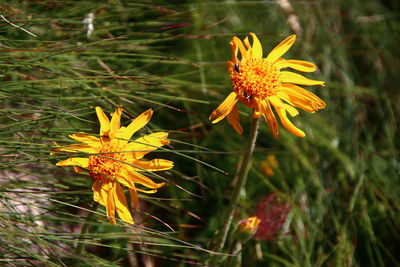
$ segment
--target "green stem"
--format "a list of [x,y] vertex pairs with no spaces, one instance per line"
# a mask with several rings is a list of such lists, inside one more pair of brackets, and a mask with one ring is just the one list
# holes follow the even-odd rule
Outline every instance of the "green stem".
[[[93,217],[94,217],[95,213],[96,212],[89,212],[83,225],[81,229],[80,237],[79,238],[76,249],[75,250],[75,256],[80,256],[84,250],[86,244],[83,241],[85,234],[87,233],[90,226],[89,220],[90,222]],[[96,211],[98,207],[99,203],[97,202],[96,201],[92,208],[93,211]]]
[[215,251],[220,252],[223,250],[226,240],[232,221],[234,212],[238,203],[241,191],[244,187],[246,182],[248,172],[250,168],[251,163],[251,159],[255,146],[259,125],[259,118],[253,119],[248,141],[246,152],[243,159],[241,166],[238,172],[238,178],[233,191],[231,200],[226,213],[222,230],[219,234],[217,241],[217,243],[214,248]]

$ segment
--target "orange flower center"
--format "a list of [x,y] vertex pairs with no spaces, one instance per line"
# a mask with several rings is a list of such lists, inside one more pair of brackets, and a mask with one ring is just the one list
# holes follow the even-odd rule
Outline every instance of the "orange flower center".
[[244,60],[237,65],[232,69],[230,77],[233,85],[233,89],[239,97],[242,102],[252,103],[253,98],[262,98],[273,95],[277,89],[281,86],[282,82],[280,78],[280,71],[272,64],[268,62],[263,58],[252,59]]
[[89,172],[92,179],[100,181],[104,183],[105,182],[116,180],[119,175],[121,169],[124,165],[126,160],[126,154],[118,151],[122,151],[118,146],[113,145],[109,142],[105,142],[101,148],[97,155],[93,155],[89,156]]

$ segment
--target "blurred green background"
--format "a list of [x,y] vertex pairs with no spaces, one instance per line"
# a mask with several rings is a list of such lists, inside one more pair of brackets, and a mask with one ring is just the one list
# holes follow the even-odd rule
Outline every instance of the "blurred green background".
[[[239,104],[244,136],[233,131],[225,120],[212,126],[207,117],[232,90],[225,62],[231,55],[229,42],[234,35],[242,39],[251,31],[257,34],[263,46],[264,56],[289,34],[298,34],[297,42],[284,57],[312,61],[320,68],[306,77],[326,81],[326,87],[307,87],[327,103],[327,108],[312,115],[303,111],[291,121],[308,134],[304,139],[293,136],[280,127],[280,139],[274,139],[263,121],[246,187],[235,215],[235,222],[254,214],[258,200],[271,193],[276,193],[292,207],[281,235],[270,241],[250,240],[243,249],[242,266],[400,266],[398,247],[400,240],[400,178],[398,115],[400,102],[399,83],[400,4],[395,0],[275,1],[5,1],[0,4],[0,143],[1,168],[0,173],[0,262],[10,266],[69,266],[76,263],[81,266],[168,266],[202,265],[209,252],[205,250],[218,229],[228,202],[233,176],[245,147],[251,120],[251,110]],[[53,166],[66,155],[49,156],[53,141],[69,144],[68,134],[79,132],[97,133],[99,128],[93,107],[100,106],[109,114],[119,104],[124,106],[123,125],[148,108],[156,111],[148,127],[138,135],[161,130],[170,132],[171,146],[150,155],[175,161],[175,169],[160,173],[170,183],[154,195],[141,195],[141,209],[135,213],[136,226],[109,225],[102,207],[95,213],[89,212],[94,205],[89,175],[74,173],[72,169]],[[265,176],[261,164],[268,155],[274,155],[279,163],[272,176]],[[82,256],[75,253],[76,242],[87,244]],[[88,34],[87,19],[91,12],[94,16],[92,33]],[[85,221],[90,226],[88,234],[79,234]]]

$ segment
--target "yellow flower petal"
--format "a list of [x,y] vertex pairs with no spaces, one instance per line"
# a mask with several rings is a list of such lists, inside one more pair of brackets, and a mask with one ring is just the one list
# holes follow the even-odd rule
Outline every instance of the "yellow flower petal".
[[252,50],[248,37],[246,37],[243,41],[244,44],[247,49],[246,56],[247,54],[247,58],[253,58],[253,54]]
[[262,58],[262,53],[263,53],[261,44],[259,40],[255,34],[251,32],[250,35],[252,36],[253,40],[253,44],[252,48],[253,54],[253,58]]
[[[243,43],[238,37],[234,36],[232,42],[234,42],[239,49],[239,50],[241,54],[241,60],[243,60],[247,59],[247,52],[243,44]],[[236,50],[236,54],[237,56],[237,52]]]
[[90,154],[94,154],[98,152],[98,149],[94,147],[89,145],[77,144],[72,144],[64,147],[60,147],[53,150],[53,152],[51,152],[51,156],[52,155],[56,154],[56,152],[62,152],[60,151],[77,153],[81,152]]
[[214,110],[211,114],[209,118],[211,120],[213,120],[212,123],[216,123],[220,121],[226,117],[232,110],[238,100],[238,98],[235,92],[231,92],[225,100],[219,105],[217,109]]
[[272,50],[267,57],[267,61],[274,63],[276,61],[283,55],[288,51],[295,41],[296,39],[296,35],[292,35],[288,37]]
[[277,96],[292,104],[309,112],[314,112],[319,109],[325,108],[326,106],[325,102],[318,97],[314,94],[298,86],[291,84],[282,84],[281,88],[277,91]]
[[131,215],[130,210],[129,212],[127,201],[122,188],[118,183],[116,183],[114,189],[114,195],[115,205],[119,218],[125,222],[131,224],[135,223],[134,222]]
[[109,119],[102,109],[100,108],[102,107],[97,107],[95,108],[98,119],[100,123],[100,136],[108,136],[110,129],[110,123]]
[[164,182],[160,183],[156,183],[149,178],[135,171],[131,170],[129,170],[129,178],[132,182],[141,184],[146,187],[152,189],[157,189],[165,185],[165,183]]
[[230,42],[231,48],[231,52],[232,62],[235,64],[237,64],[239,60],[238,59],[237,57],[238,47],[236,43],[237,42]]
[[76,157],[74,158],[69,158],[63,161],[56,163],[57,166],[76,166],[84,168],[88,168],[89,164],[89,158],[82,158]]
[[290,132],[295,135],[299,137],[304,137],[305,133],[301,130],[299,129],[290,122],[286,115],[286,110],[283,105],[283,102],[276,96],[270,96],[269,99],[271,103],[274,107],[275,108],[283,126]]
[[261,100],[260,102],[259,100],[261,111],[268,126],[270,130],[274,136],[278,136],[278,127],[276,119],[274,113],[273,113],[268,100]]
[[70,138],[87,144],[88,145],[95,147],[96,147],[101,144],[100,143],[99,138],[98,138],[94,136],[89,135],[82,133],[75,133],[77,134],[73,134],[69,135]]
[[157,192],[157,189],[149,190],[145,190],[137,188],[135,189],[139,192],[140,192],[148,194],[152,194]]
[[228,123],[234,128],[234,130],[240,134],[243,134],[243,130],[240,124],[240,121],[238,111],[237,104],[235,104],[231,111],[227,116]]
[[299,71],[306,72],[314,72],[316,69],[316,65],[313,63],[307,61],[297,60],[284,60],[284,59],[278,61],[275,66],[279,69],[288,67]]
[[101,183],[99,181],[95,181],[92,186],[93,194],[94,192],[93,197],[94,201],[97,202],[103,206],[106,206],[105,201],[102,197],[101,192]]
[[133,201],[133,206],[134,208],[138,208],[139,202],[138,196],[136,190],[136,189],[129,188],[130,193],[132,201]]
[[307,78],[299,74],[297,74],[292,72],[282,71],[281,74],[281,78],[282,82],[287,83],[292,83],[304,85],[320,85],[324,86],[325,83],[323,81],[313,80]]
[[114,138],[120,128],[120,120],[122,112],[122,106],[118,106],[117,110],[112,114],[112,116],[110,126],[110,131],[109,136],[112,140]]
[[115,207],[114,192],[114,188],[116,184],[117,183],[112,182],[108,183],[113,186],[108,190],[103,186],[102,185],[101,191],[102,197],[105,201],[106,207],[106,211],[108,219],[112,224],[116,224],[115,215]]
[[124,130],[118,133],[117,138],[122,138],[121,143],[127,143],[134,133],[135,133],[140,129],[144,127],[149,121],[153,115],[153,111],[149,109],[141,114],[136,118],[125,128],[120,128]]
[[173,168],[174,164],[173,162],[168,160],[162,159],[155,159],[148,161],[144,161],[138,160],[132,163],[133,166],[135,171],[158,171],[167,170]]
[[127,153],[130,156],[135,160],[141,159],[142,157],[150,152],[155,150],[165,145],[167,145],[171,142],[166,138],[168,137],[168,133],[164,132],[158,132],[139,138],[132,142],[127,144],[124,149]]
[[292,106],[287,104],[283,104],[283,108],[293,117],[297,116],[299,113],[297,109]]

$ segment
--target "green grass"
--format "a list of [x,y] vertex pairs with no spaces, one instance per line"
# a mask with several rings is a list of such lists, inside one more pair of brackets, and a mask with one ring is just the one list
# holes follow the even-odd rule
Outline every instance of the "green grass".
[[[212,125],[207,118],[232,89],[225,63],[231,56],[229,41],[235,35],[242,39],[250,32],[255,32],[263,45],[264,55],[292,32],[286,13],[273,1],[143,1],[139,4],[128,1],[73,1],[53,2],[20,1],[3,3],[0,12],[8,21],[36,35],[36,37],[0,19],[0,166],[0,261],[10,266],[35,266],[40,263],[50,266],[108,266],[143,265],[146,260],[160,266],[202,264],[209,253],[207,248],[220,226],[232,188],[231,183],[249,133],[251,110],[239,104],[244,136],[234,132],[225,120]],[[248,266],[400,266],[397,248],[399,242],[400,178],[398,116],[400,109],[398,45],[400,41],[399,5],[394,1],[338,1],[292,1],[293,12],[300,22],[302,34],[285,57],[313,61],[319,66],[318,71],[306,76],[326,81],[326,86],[308,88],[328,103],[326,108],[314,114],[303,112],[292,121],[307,133],[306,138],[296,138],[279,126],[280,138],[274,140],[266,124],[262,123],[246,187],[234,222],[254,214],[256,202],[267,194],[275,192],[292,205],[286,233],[271,241],[250,240],[243,250],[242,261]],[[162,130],[170,132],[171,146],[151,154],[175,161],[175,169],[158,173],[170,183],[154,195],[141,195],[140,211],[135,213],[136,225],[126,227],[120,222],[116,225],[108,224],[103,207],[92,210],[94,204],[90,176],[54,165],[57,161],[66,158],[65,154],[50,155],[54,143],[69,144],[68,134],[79,132],[98,134],[98,124],[93,107],[100,106],[109,114],[117,105],[124,105],[123,125],[150,107],[155,111],[152,120],[138,135]],[[268,154],[274,154],[280,164],[273,177],[266,177],[259,166]],[[82,22],[90,11],[95,14],[93,35],[88,38]],[[78,256],[74,250],[80,241],[86,244],[84,253]],[[85,221],[89,228],[85,235],[80,232]],[[256,256],[257,247],[262,250],[262,258]]]

